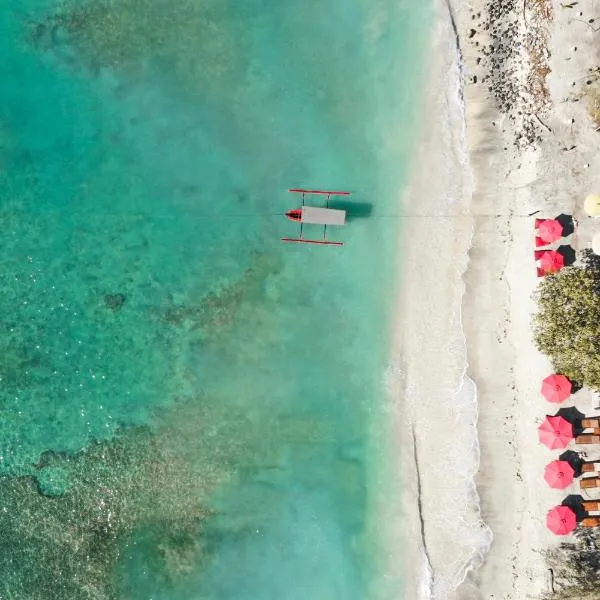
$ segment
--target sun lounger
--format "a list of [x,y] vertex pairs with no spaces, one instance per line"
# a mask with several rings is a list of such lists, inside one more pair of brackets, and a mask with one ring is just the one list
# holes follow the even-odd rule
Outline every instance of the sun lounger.
[[[600,429],[600,419],[596,418],[590,418],[586,419],[582,419],[581,423],[581,427],[584,429]],[[596,433],[598,432],[593,432]]]
[[600,435],[583,434],[576,437],[575,440],[576,444],[583,444],[581,445],[590,444],[600,444]]
[[588,463],[584,463],[581,467],[581,472],[584,473],[591,473],[595,472],[600,469],[600,463],[596,462],[586,462]]
[[583,509],[587,512],[596,512],[600,511],[600,501],[583,501],[582,504]]
[[590,489],[598,487],[600,487],[600,478],[596,477],[587,477],[589,478],[584,478],[580,480],[580,488],[583,489]]
[[581,521],[580,525],[583,527],[596,527],[600,526],[600,518],[598,517],[586,517]]

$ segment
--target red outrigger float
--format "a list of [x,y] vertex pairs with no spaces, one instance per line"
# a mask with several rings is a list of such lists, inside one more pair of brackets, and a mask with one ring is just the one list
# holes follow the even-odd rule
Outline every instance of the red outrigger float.
[[[328,225],[333,226],[345,226],[346,210],[334,209],[329,208],[329,201],[331,197],[336,195],[349,196],[351,192],[339,191],[315,190],[293,188],[288,190],[289,192],[302,194],[302,203],[300,208],[291,209],[285,213],[287,218],[300,224],[300,230],[298,238],[282,237],[281,241],[310,244],[343,246],[343,242],[328,240],[326,236]],[[304,224],[314,224],[323,226],[323,238],[318,240],[312,239],[307,239],[303,237],[303,228]],[[305,206],[306,195],[326,195],[325,207]]]

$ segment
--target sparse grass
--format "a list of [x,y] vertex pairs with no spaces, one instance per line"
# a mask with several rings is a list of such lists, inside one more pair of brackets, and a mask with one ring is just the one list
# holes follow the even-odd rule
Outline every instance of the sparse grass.
[[553,18],[553,8],[551,0],[526,0],[526,7],[528,10],[536,12],[540,17],[549,21]]
[[549,102],[550,97],[546,79],[551,70],[548,64],[549,51],[548,46],[548,27],[553,17],[553,8],[550,0],[526,0],[527,20],[527,33],[525,42],[527,51],[529,55],[530,69],[527,80],[534,107],[537,112]]
[[580,591],[571,588],[567,590],[563,590],[554,594],[549,598],[552,600],[600,600],[600,591]]
[[588,68],[588,74],[585,80],[581,84],[579,91],[576,95],[577,98],[585,103],[587,112],[593,124],[596,129],[600,128],[600,67]]
[[582,97],[585,101],[587,112],[594,125],[595,128],[600,128],[600,83],[596,83],[595,85],[589,87],[582,93]]

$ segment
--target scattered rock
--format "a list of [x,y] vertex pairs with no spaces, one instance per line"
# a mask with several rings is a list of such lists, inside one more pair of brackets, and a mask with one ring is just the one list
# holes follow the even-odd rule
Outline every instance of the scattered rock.
[[36,473],[36,478],[39,492],[45,496],[54,497],[63,495],[69,489],[69,476],[66,470],[59,467],[53,467],[49,466],[41,469]]
[[126,295],[119,293],[115,294],[105,294],[104,299],[105,305],[110,309],[114,311],[120,310],[124,304],[126,300]]

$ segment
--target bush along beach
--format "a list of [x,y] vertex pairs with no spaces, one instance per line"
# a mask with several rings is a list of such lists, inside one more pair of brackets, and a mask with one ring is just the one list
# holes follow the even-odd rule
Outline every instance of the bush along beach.
[[546,277],[540,284],[536,293],[538,311],[533,320],[534,338],[536,345],[540,351],[549,357],[557,373],[562,373],[572,380],[596,390],[600,391],[600,257],[585,249],[581,254],[581,266],[568,267],[551,276]]

